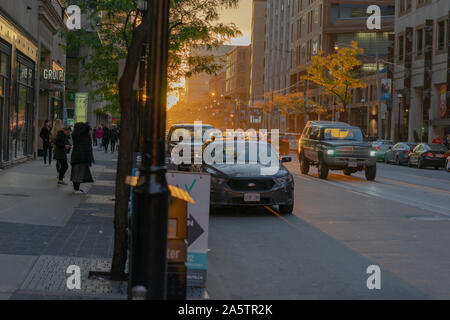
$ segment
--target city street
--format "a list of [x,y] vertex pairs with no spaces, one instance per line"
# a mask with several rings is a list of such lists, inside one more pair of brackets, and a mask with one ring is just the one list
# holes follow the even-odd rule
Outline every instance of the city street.
[[[212,299],[419,299],[450,299],[450,252],[447,247],[450,240],[449,228],[450,224],[450,174],[442,170],[409,168],[378,163],[378,174],[375,182],[368,182],[361,173],[348,177],[337,171],[331,172],[328,180],[320,180],[317,176],[317,170],[312,168],[308,177],[300,174],[298,160],[286,165],[295,176],[295,203],[294,214],[281,216],[271,208],[256,210],[217,210],[211,214],[210,229],[210,247],[208,271],[208,292]],[[381,269],[381,290],[369,290],[366,285],[367,277],[366,270],[369,265],[378,265]]]

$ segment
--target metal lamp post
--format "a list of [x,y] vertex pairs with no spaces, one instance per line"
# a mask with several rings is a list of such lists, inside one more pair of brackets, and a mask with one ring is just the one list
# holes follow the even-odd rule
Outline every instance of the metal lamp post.
[[141,147],[142,163],[140,170],[140,176],[133,195],[132,236],[132,254],[130,270],[130,284],[131,288],[142,286],[146,290],[145,299],[153,299],[162,300],[166,298],[168,218],[169,200],[169,191],[166,179],[165,154],[165,139],[166,117],[167,87],[168,48],[169,30],[169,0],[148,0],[147,7],[150,11],[151,17],[149,25],[149,39],[150,49],[147,57],[146,82],[144,101],[145,106],[142,115],[142,143]]

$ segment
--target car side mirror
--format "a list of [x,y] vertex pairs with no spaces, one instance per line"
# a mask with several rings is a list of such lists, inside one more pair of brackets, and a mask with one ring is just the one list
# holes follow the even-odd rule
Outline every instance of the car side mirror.
[[284,163],[291,162],[292,160],[292,158],[288,156],[283,157],[281,158],[281,162]]

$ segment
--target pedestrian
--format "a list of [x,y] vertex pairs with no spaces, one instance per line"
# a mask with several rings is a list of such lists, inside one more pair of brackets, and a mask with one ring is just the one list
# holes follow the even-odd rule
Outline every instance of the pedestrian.
[[105,127],[103,131],[103,135],[102,142],[104,149],[105,153],[109,152],[108,151],[108,147],[110,142],[110,129],[107,127]]
[[91,137],[89,133],[89,126],[84,123],[76,123],[72,134],[73,148],[71,159],[72,170],[71,171],[71,180],[73,184],[73,194],[84,194],[84,191],[80,189],[81,183],[90,183],[94,182],[90,171],[90,167],[94,161]]
[[[53,150],[56,148],[55,144],[55,140],[57,135],[59,131],[61,131],[63,127],[63,123],[61,119],[56,119],[54,123],[54,125],[51,131],[50,138],[51,145]],[[56,164],[57,177],[59,180],[59,173],[60,169],[58,161]]]
[[438,136],[436,136],[432,141],[431,143],[434,144],[442,144],[442,141],[440,137]]
[[97,128],[93,128],[92,133],[92,137],[93,145],[96,146],[97,146],[97,142],[96,135]]
[[114,128],[111,130],[110,137],[111,149],[111,153],[115,153],[116,143],[118,139],[118,132],[116,128]]
[[96,131],[96,138],[97,142],[98,150],[101,150],[102,146],[103,130],[102,126],[101,125],[99,126],[98,127]]
[[52,128],[49,120],[45,120],[44,127],[41,129],[40,133],[40,137],[43,141],[43,149],[44,165],[47,165],[47,154],[48,156],[49,167],[51,165],[52,155],[52,147],[50,141],[50,135]]
[[448,149],[450,150],[450,132],[447,136],[448,137],[444,140],[446,141],[444,142]]
[[54,151],[54,159],[57,161],[59,168],[58,185],[68,185],[64,181],[65,174],[68,169],[67,154],[70,152],[71,146],[69,139],[70,135],[70,128],[66,127],[59,131],[54,141],[55,148]]

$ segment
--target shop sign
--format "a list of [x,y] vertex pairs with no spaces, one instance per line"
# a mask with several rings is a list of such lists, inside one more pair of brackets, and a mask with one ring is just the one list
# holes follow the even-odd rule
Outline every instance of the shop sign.
[[43,72],[43,76],[44,80],[63,81],[64,81],[64,71],[60,70],[44,69]]

